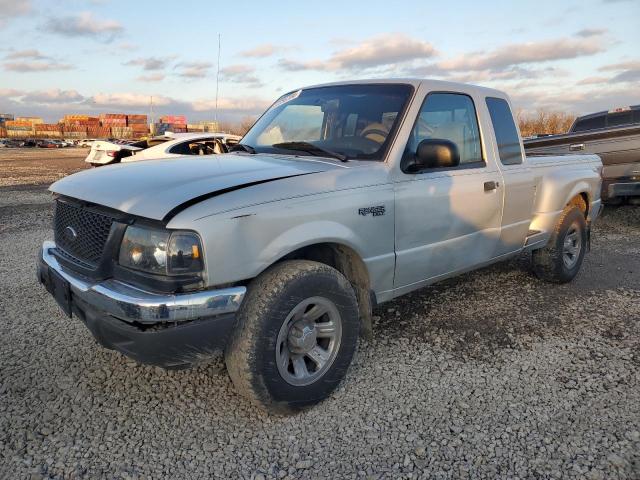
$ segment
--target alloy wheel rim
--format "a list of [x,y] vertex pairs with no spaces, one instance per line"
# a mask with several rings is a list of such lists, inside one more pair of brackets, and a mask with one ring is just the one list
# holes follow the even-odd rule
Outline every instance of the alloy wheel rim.
[[342,322],[340,314],[335,304],[327,298],[321,297],[310,297],[297,304],[288,315],[279,332],[276,343],[276,363],[280,374],[285,381],[291,385],[298,386],[310,385],[324,376],[331,366],[339,350],[342,336]]
[[581,232],[577,224],[573,223],[569,228],[563,242],[562,258],[565,266],[569,269],[573,268],[577,263],[582,249],[581,236]]

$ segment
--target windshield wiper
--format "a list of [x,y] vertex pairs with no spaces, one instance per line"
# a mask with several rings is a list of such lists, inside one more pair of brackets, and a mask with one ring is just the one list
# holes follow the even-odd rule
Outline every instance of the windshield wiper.
[[312,143],[301,141],[293,141],[291,142],[286,142],[274,144],[271,146],[278,148],[289,150],[295,150],[309,153],[318,156],[327,156],[338,159],[343,162],[348,162],[348,156],[343,154],[322,148]]
[[256,149],[251,146],[246,144],[238,143],[229,148],[229,152],[239,151],[243,151],[247,152],[251,154],[256,154]]

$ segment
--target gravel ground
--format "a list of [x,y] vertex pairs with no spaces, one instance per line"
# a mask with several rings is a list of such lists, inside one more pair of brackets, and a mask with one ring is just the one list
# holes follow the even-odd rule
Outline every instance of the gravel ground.
[[607,210],[593,232],[592,249],[577,280],[566,286],[545,285],[531,276],[525,257],[482,270],[410,295],[376,309],[374,340],[363,343],[343,385],[326,401],[308,412],[285,418],[265,415],[236,395],[221,363],[186,371],[166,371],[137,364],[116,353],[99,348],[77,319],[66,319],[34,278],[34,257],[41,242],[49,237],[50,199],[44,187],[0,187],[0,385],[0,478],[537,478],[640,479],[640,208],[628,207]]
[[35,148],[0,148],[0,186],[13,186],[25,184],[49,184],[65,175],[90,167],[84,161],[89,149],[83,148],[45,149]]

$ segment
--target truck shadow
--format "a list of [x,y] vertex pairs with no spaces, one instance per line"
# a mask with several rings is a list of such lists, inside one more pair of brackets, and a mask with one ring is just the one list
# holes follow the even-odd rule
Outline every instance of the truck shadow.
[[531,349],[535,343],[549,339],[571,339],[590,332],[612,342],[631,340],[626,332],[637,329],[638,318],[628,314],[634,311],[633,305],[640,300],[640,291],[625,289],[623,284],[615,288],[590,289],[579,287],[580,276],[575,284],[557,285],[545,283],[535,278],[530,270],[529,255],[523,254],[513,260],[485,268],[417,291],[380,306],[374,310],[373,342],[389,339],[416,342],[446,351],[463,359],[487,359],[499,351]]

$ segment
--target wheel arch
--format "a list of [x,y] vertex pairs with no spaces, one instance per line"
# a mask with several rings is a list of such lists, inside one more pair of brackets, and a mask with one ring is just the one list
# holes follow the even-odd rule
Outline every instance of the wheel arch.
[[325,264],[337,270],[344,275],[351,284],[356,294],[362,331],[365,337],[370,338],[372,334],[372,310],[375,303],[375,295],[371,288],[369,271],[361,256],[351,247],[342,243],[334,242],[323,242],[309,244],[292,251],[278,258],[272,265],[288,260],[309,260]]

